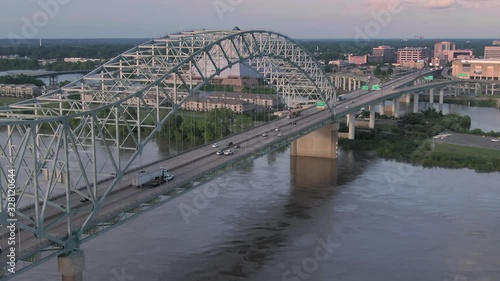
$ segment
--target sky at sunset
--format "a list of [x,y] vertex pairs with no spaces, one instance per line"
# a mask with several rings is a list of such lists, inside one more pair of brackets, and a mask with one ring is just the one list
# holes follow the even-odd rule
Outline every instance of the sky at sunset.
[[17,0],[3,2],[0,11],[0,38],[146,38],[155,37],[181,30],[196,29],[231,29],[235,26],[245,29],[263,29],[277,31],[295,38],[411,38],[421,34],[427,38],[493,38],[500,37],[500,19],[498,15],[500,11],[500,1],[496,0],[288,0],[110,0]]

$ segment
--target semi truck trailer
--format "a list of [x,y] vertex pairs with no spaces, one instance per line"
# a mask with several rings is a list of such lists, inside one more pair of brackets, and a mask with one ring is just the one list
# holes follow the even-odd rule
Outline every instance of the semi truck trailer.
[[173,179],[175,177],[171,174],[170,174],[166,168],[158,168],[160,169],[152,170],[148,171],[144,170],[139,171],[132,179],[132,185],[139,188],[148,187],[155,187],[168,181]]

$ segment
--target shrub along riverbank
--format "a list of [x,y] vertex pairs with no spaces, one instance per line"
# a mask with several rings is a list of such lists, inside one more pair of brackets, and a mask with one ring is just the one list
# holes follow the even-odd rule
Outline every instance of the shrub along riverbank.
[[454,114],[443,115],[433,109],[422,112],[408,115],[399,121],[396,127],[377,128],[371,131],[357,131],[355,140],[339,139],[339,145],[344,149],[375,150],[380,157],[431,167],[435,166],[447,168],[469,168],[481,172],[500,171],[500,151],[496,150],[445,144],[433,144],[431,138],[445,131],[486,135],[496,137],[500,136],[499,132],[485,133],[477,129],[470,130],[471,121],[469,116],[461,116]]

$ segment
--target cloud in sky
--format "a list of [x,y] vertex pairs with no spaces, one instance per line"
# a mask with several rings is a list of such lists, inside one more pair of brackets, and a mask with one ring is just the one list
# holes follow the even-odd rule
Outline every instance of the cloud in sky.
[[387,9],[390,2],[397,1],[404,7],[411,9],[417,8],[418,9],[446,9],[450,8],[463,9],[478,9],[492,7],[496,6],[500,6],[499,1],[493,0],[364,0],[366,5],[374,10],[378,10]]
[[[352,38],[356,27],[362,29],[379,15],[395,7],[402,8],[402,12],[390,13],[390,24],[384,27],[379,36],[388,37],[405,37],[410,30],[423,24],[433,27],[426,36],[498,36],[498,32],[494,29],[497,17],[496,12],[500,6],[500,0],[305,0],[191,0],[187,1],[177,0],[88,0],[82,1],[70,0],[44,25],[39,27],[35,37],[47,38],[52,37],[148,37],[191,28],[226,29],[238,26],[243,29],[260,28],[279,31],[294,37],[302,38],[309,37]],[[25,24],[24,18],[31,20],[36,12],[42,11],[37,3],[57,0],[27,0],[10,2],[9,9],[0,9],[0,38],[5,38],[10,31],[20,34]],[[222,19],[214,6],[215,2],[229,5]],[[473,24],[463,24],[463,17],[474,19]],[[485,32],[477,34],[478,28]],[[456,25],[464,25],[459,30]],[[446,9],[446,15],[441,13]]]

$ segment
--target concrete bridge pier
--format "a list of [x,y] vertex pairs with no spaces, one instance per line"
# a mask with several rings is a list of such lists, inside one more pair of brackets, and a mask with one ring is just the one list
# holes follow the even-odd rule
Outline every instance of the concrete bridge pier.
[[339,128],[337,123],[327,125],[315,131],[292,142],[291,147],[291,156],[297,156],[314,157],[321,158],[338,159],[338,130]]
[[84,252],[81,250],[77,250],[67,254],[65,254],[58,256],[58,270],[62,275],[62,281],[83,281],[83,272],[85,265]]
[[394,99],[393,97],[393,106],[392,104],[393,115],[395,118],[399,118],[399,114],[400,108],[399,98],[395,97]]
[[348,91],[352,91],[352,82],[353,82],[351,78],[348,78]]
[[348,114],[347,117],[349,131],[348,134],[348,139],[350,140],[354,140],[355,138],[355,116],[352,114]]
[[375,127],[375,105],[370,105],[370,114],[369,127],[370,129],[374,129]]
[[431,108],[433,107],[434,99],[434,89],[430,89],[429,94],[430,95],[429,98],[429,105],[430,103],[429,107]]
[[411,101],[411,94],[406,94],[402,96],[401,95],[400,102],[406,103],[410,103]]
[[414,96],[413,112],[413,113],[417,113],[419,112],[418,108],[419,102],[419,94],[417,93],[415,93]]
[[444,94],[444,89],[440,89],[439,98],[439,111],[442,111],[443,110]]
[[380,108],[380,115],[385,115],[385,100],[383,102],[382,100],[379,106]]

